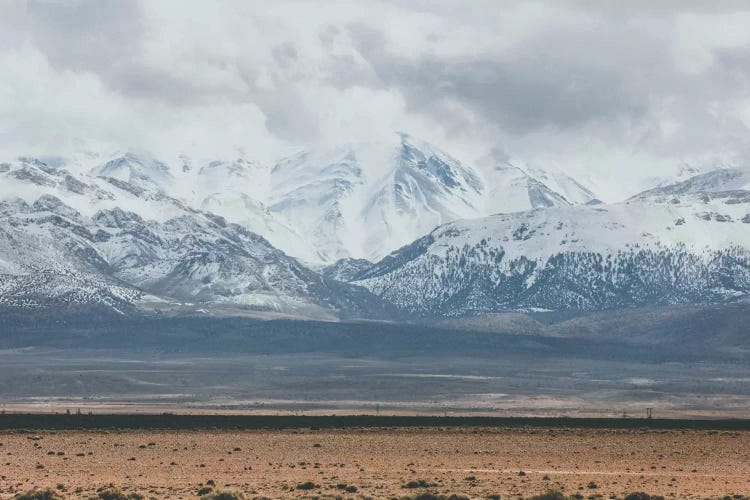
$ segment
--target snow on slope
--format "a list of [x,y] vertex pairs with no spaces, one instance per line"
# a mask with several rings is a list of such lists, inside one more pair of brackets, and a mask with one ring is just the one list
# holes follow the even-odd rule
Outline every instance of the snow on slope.
[[[280,161],[272,169],[242,155],[217,159],[196,159],[182,156],[172,161],[162,161],[146,153],[118,152],[111,154],[84,153],[67,158],[51,158],[48,163],[26,158],[0,165],[0,199],[12,194],[32,203],[42,194],[52,194],[87,217],[99,210],[119,208],[162,222],[186,214],[208,210],[263,236],[275,246],[313,266],[331,264],[342,258],[378,259],[438,225],[462,218],[589,201],[590,193],[562,173],[505,166],[485,175],[425,142],[399,132],[387,141],[347,146],[327,151],[308,151]],[[550,187],[548,183],[566,191],[564,195]]]
[[708,171],[717,170],[724,167],[712,168],[708,169],[687,164],[683,164],[676,167],[674,171],[670,173],[659,172],[658,174],[645,178],[642,182],[642,189],[638,190],[641,192],[655,188],[667,186],[681,182]]
[[722,168],[694,176],[682,181],[648,190],[633,197],[633,199],[650,199],[659,200],[674,195],[701,193],[709,193],[727,191],[746,190],[750,190],[750,168]]
[[[281,311],[384,311],[384,304],[366,291],[330,280],[353,280],[407,311],[428,314],[459,314],[510,309],[596,309],[644,304],[723,300],[747,294],[747,253],[750,243],[750,175],[747,169],[721,169],[647,191],[624,203],[594,205],[593,193],[560,172],[507,163],[484,174],[428,144],[404,134],[396,134],[393,141],[345,147],[325,152],[305,152],[279,162],[272,170],[241,156],[228,160],[199,160],[184,158],[170,164],[141,154],[90,155],[44,162],[28,157],[0,164],[0,280],[6,284],[23,277],[59,276],[58,291],[49,294],[77,300],[76,287],[90,287],[110,305],[119,297],[143,292],[207,304],[230,304]],[[289,255],[317,264],[330,264],[321,275]],[[362,256],[377,260],[401,245],[407,245],[371,266]],[[82,276],[83,282],[65,276]]]
[[[91,301],[122,310],[122,303],[139,298],[146,291],[155,295],[192,303],[227,304],[251,309],[276,311],[311,316],[338,314],[366,316],[383,312],[384,305],[364,289],[327,280],[272,246],[262,237],[214,215],[201,213],[186,214],[161,222],[145,220],[137,214],[119,209],[101,210],[87,218],[52,195],[43,195],[31,205],[20,199],[0,202],[0,253],[3,257],[0,280],[5,296],[0,303],[20,306],[37,304],[46,295],[51,304],[63,296],[70,300]],[[19,294],[18,290],[29,290],[32,283],[38,283],[38,294],[33,296]]]
[[304,152],[283,160],[273,167],[271,181],[271,211],[293,222],[302,236],[302,241],[308,241],[313,245],[316,262],[332,262],[350,255],[345,240],[352,232],[356,221],[355,204],[365,180],[363,171],[354,151],[346,147],[336,151],[321,153]]
[[552,166],[542,168],[537,166],[523,165],[522,169],[531,177],[551,191],[562,197],[571,204],[584,204],[598,201],[597,197],[595,193],[567,174]]
[[165,191],[169,190],[174,181],[166,164],[148,155],[139,155],[129,152],[121,156],[112,159],[92,171],[95,176],[107,179],[115,179],[142,189],[151,189]]
[[403,309],[422,314],[456,315],[514,309],[600,309],[645,305],[726,300],[747,295],[750,290],[750,191],[726,191],[722,192],[695,192],[666,200],[640,199],[613,205],[556,207],[454,222],[437,228],[428,235],[401,249],[354,278],[354,282],[364,286]]
[[484,216],[500,212],[512,212],[544,207],[596,203],[601,201],[593,191],[553,164],[547,165],[531,164],[521,158],[504,156],[498,159],[494,158],[482,160],[482,171],[487,189]]
[[197,162],[203,167],[194,169],[172,166],[144,154],[125,153],[106,156],[91,155],[82,158],[56,159],[53,167],[37,159],[22,158],[13,162],[0,164],[0,200],[18,197],[32,204],[41,194],[51,194],[88,217],[102,209],[121,208],[161,222],[177,216],[202,211],[213,212],[264,236],[273,244],[281,248],[294,250],[294,254],[304,260],[314,261],[318,260],[309,245],[283,216],[272,213],[257,197],[267,196],[269,185],[267,168],[243,158],[226,161]]
[[[458,219],[477,217],[497,212],[510,212],[544,206],[557,206],[590,201],[594,195],[561,172],[554,175],[537,168],[534,175],[511,165],[503,166],[485,174],[427,143],[400,132],[391,142],[371,143],[344,147],[331,151],[301,153],[278,163],[271,172],[272,212],[284,215],[305,238],[314,243],[319,260],[329,264],[345,258],[379,259],[438,225]],[[541,177],[564,188],[572,201],[547,186]]]
[[365,258],[372,260],[383,256],[437,225],[456,219],[476,216],[481,213],[481,197],[484,190],[484,184],[477,172],[430,145],[412,138],[405,134],[400,134],[400,143],[391,156],[389,166],[384,175],[372,185],[369,196],[360,210],[360,230],[366,230],[360,236]]
[[484,215],[499,213],[506,213],[522,211],[531,209],[558,206],[566,206],[571,204],[565,197],[550,189],[545,185],[519,168],[509,164],[496,167],[485,174],[488,191],[484,198]]
[[267,200],[270,194],[270,170],[256,162],[241,157],[230,161],[213,160],[199,169],[193,181],[192,193],[187,197],[193,207],[222,216],[231,222],[240,224],[252,231],[265,237],[271,244],[288,252],[306,262],[315,262],[320,260],[309,242],[305,240],[284,215],[272,212],[263,200]]
[[98,275],[74,272],[64,269],[47,269],[36,273],[17,275],[0,275],[0,307],[19,309],[26,311],[62,311],[81,308],[94,308],[99,307],[122,314],[136,310],[134,305],[144,294],[139,290],[116,284]]

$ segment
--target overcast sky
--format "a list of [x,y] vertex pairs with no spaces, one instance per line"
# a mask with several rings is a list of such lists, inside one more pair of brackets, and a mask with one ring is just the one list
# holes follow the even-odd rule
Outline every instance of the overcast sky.
[[237,148],[265,162],[301,148],[373,140],[399,129],[434,143],[464,161],[490,165],[515,157],[539,166],[554,165],[617,195],[616,187],[601,186],[613,178],[612,186],[634,183],[650,175],[668,174],[684,163],[700,166],[750,163],[750,2],[670,0],[646,1],[374,1],[145,1],[97,0],[36,1],[0,0],[0,151],[5,157],[25,153],[63,154],[80,144],[108,144],[157,152],[228,156]]

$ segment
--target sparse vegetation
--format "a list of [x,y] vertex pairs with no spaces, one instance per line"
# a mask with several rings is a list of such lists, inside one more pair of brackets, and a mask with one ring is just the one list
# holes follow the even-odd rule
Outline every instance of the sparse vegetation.
[[336,489],[345,491],[349,493],[354,493],[358,491],[357,487],[353,485],[348,485],[345,483],[340,483],[336,485]]
[[567,498],[562,492],[558,491],[550,491],[540,495],[534,496],[529,498],[529,500],[567,500]]
[[35,489],[21,494],[16,496],[14,500],[63,500],[66,498],[53,489],[48,488],[41,490]]
[[212,491],[207,494],[200,496],[201,500],[243,500],[246,498],[241,492],[227,491]]
[[[124,500],[174,498],[216,500],[259,499],[264,496],[344,499],[386,498],[404,500],[461,500],[465,494],[469,498],[531,500],[659,500],[692,496],[728,500],[750,500],[745,490],[748,465],[744,461],[732,467],[743,472],[741,479],[728,478],[721,485],[709,480],[711,474],[722,471],[723,464],[747,449],[748,435],[730,430],[653,430],[640,419],[641,428],[630,430],[577,430],[525,428],[509,430],[512,441],[486,439],[495,433],[480,427],[461,429],[380,429],[367,435],[375,452],[372,456],[357,441],[361,432],[322,431],[318,439],[310,440],[309,431],[293,429],[285,432],[247,432],[242,439],[242,456],[226,457],[240,443],[232,433],[192,431],[181,433],[87,431],[79,437],[72,432],[45,431],[43,441],[27,441],[31,431],[3,433],[3,464],[20,475],[16,477],[0,477],[7,485],[5,495],[16,500]],[[611,442],[619,443],[618,453],[633,457],[612,471],[618,477],[600,476],[589,471],[605,470]],[[132,463],[126,458],[154,436],[161,435],[158,445]],[[706,451],[722,459],[716,462],[701,462],[693,482],[682,480]],[[504,463],[476,455],[499,456],[522,445],[525,453]],[[114,460],[106,466],[78,456],[93,450],[94,456],[104,456],[114,448]],[[394,440],[402,440],[416,456],[391,455]],[[590,447],[606,451],[597,453],[558,454],[556,450],[586,450]],[[326,457],[321,457],[311,446],[316,441],[326,444]],[[434,447],[422,447],[427,437],[436,441]],[[102,483],[102,477],[123,478],[113,483]],[[178,471],[169,465],[173,457],[181,465]],[[272,480],[255,481],[257,471]],[[702,448],[682,447],[698,440]],[[16,458],[31,451],[34,455],[23,461]],[[652,452],[639,455],[646,442]],[[592,443],[581,446],[581,434]],[[674,458],[666,450],[681,450]],[[152,479],[148,476],[157,469],[160,474]],[[701,450],[694,456],[683,450]],[[73,473],[59,474],[63,466]],[[65,457],[57,457],[58,450],[65,450]],[[450,464],[446,458],[445,451],[451,451]],[[47,468],[34,470],[37,463]]]
[[424,493],[411,497],[404,497],[400,500],[469,500],[469,498],[465,496],[460,495],[452,494],[448,496],[443,495],[439,495],[431,493]]
[[625,498],[625,500],[664,500],[664,497],[662,496],[649,495],[649,494],[642,492],[635,492],[628,494]]
[[403,488],[412,489],[421,488],[425,488],[434,487],[435,485],[434,483],[430,483],[424,480],[412,480],[403,485]]
[[137,493],[132,492],[130,493],[126,493],[117,488],[111,486],[106,488],[100,489],[95,496],[91,497],[90,500],[143,500],[143,496]]

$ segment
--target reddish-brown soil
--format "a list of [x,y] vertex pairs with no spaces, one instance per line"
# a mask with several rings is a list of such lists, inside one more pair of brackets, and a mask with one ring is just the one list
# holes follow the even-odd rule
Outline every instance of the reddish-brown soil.
[[[33,487],[60,487],[70,498],[85,497],[107,483],[154,498],[196,498],[200,487],[212,479],[218,487],[243,491],[247,497],[263,496],[277,498],[341,495],[345,498],[394,498],[429,491],[441,494],[462,494],[474,499],[496,495],[512,499],[559,488],[569,495],[579,493],[585,498],[622,498],[628,492],[643,491],[671,498],[718,498],[734,494],[750,495],[750,432],[545,429],[423,429],[394,429],[267,431],[69,431],[29,433],[0,432],[0,498],[8,498]],[[403,488],[411,481],[423,480],[432,485],[428,489]],[[309,481],[317,485],[311,490],[298,490],[297,485]],[[358,491],[347,493],[336,485],[354,486]]]

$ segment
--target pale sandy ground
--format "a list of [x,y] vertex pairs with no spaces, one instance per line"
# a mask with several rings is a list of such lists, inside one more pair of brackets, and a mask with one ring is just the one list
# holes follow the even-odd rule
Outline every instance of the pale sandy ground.
[[[750,432],[544,429],[455,429],[421,428],[401,429],[249,431],[71,431],[28,433],[0,432],[0,498],[7,498],[35,486],[62,486],[72,498],[84,497],[108,482],[153,498],[195,498],[201,484],[213,479],[218,486],[242,490],[246,495],[276,498],[321,496],[339,494],[346,498],[392,498],[424,492],[401,487],[414,479],[436,484],[428,490],[443,494],[456,493],[479,499],[496,494],[504,498],[516,498],[553,489],[562,489],[568,494],[580,493],[585,498],[622,498],[626,493],[640,490],[673,498],[719,498],[729,494],[750,494]],[[295,489],[297,485],[310,480],[319,486],[309,492]],[[357,493],[344,493],[335,488],[339,484],[357,486]]]

